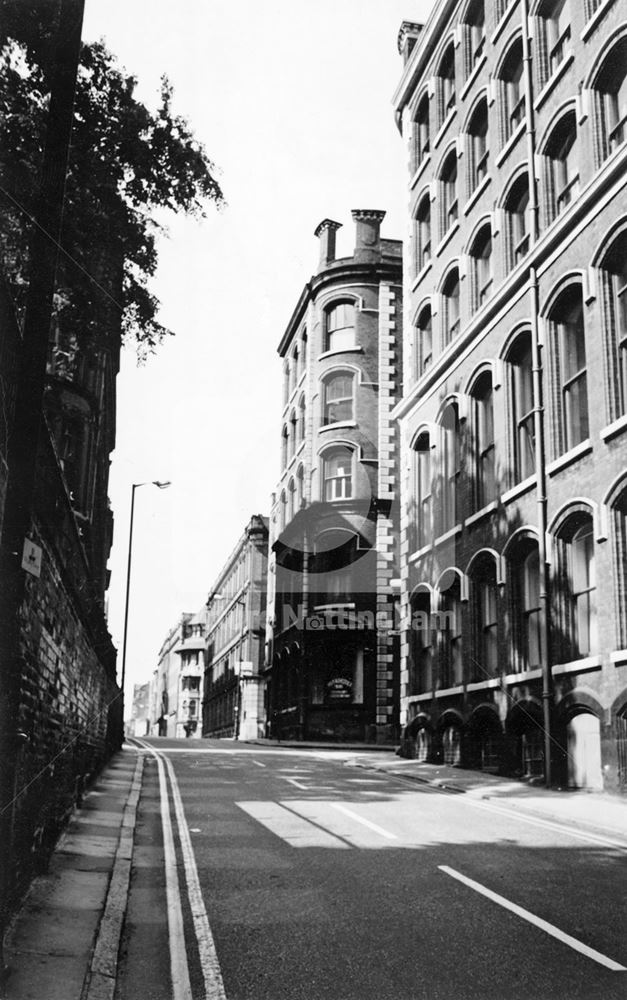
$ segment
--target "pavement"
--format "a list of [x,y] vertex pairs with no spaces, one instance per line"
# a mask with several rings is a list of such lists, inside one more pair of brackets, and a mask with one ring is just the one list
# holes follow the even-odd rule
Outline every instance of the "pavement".
[[[4,954],[10,973],[0,989],[2,1000],[113,1000],[119,949],[129,890],[134,835],[144,759],[133,747],[126,746],[112,760],[86,796],[57,845],[48,872],[35,880],[7,935]],[[349,765],[379,771],[478,799],[489,799],[511,810],[570,826],[611,840],[627,849],[627,799],[598,792],[557,791],[483,773],[401,759],[392,749],[359,744],[280,743],[261,739],[248,744],[270,747],[343,751]],[[225,750],[235,746],[231,741],[225,741]]]

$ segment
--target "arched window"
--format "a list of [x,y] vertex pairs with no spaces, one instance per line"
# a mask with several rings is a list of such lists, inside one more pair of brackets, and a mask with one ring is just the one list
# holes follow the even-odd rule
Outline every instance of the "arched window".
[[441,590],[440,599],[440,624],[442,639],[440,666],[438,673],[438,688],[442,689],[461,684],[463,680],[462,639],[462,618],[459,579],[456,574],[451,573],[446,588]]
[[288,483],[287,500],[287,521],[288,523],[293,519],[295,512],[295,494],[296,488],[294,479],[291,477]]
[[300,375],[300,361],[298,345],[295,345],[292,355],[292,361],[293,381],[292,392],[298,383]]
[[517,177],[511,186],[504,203],[506,226],[506,263],[508,271],[512,269],[525,257],[529,250],[530,240],[528,215],[529,195],[529,186],[528,177],[526,172]]
[[303,507],[305,502],[304,491],[304,470],[302,464],[298,468],[296,475],[296,507],[298,511]]
[[547,214],[549,222],[559,215],[575,198],[579,189],[579,165],[577,147],[577,128],[575,110],[564,115],[553,129],[549,138],[544,147],[547,203]]
[[443,346],[447,346],[460,333],[460,285],[458,268],[454,267],[449,273],[442,288],[443,304],[443,314],[442,318],[443,326]]
[[481,509],[496,497],[494,424],[492,371],[484,371],[477,380],[472,391],[473,405],[475,449],[475,501],[476,509]]
[[527,330],[518,336],[509,351],[507,358],[510,368],[510,379],[509,384],[511,405],[513,441],[513,459],[512,468],[514,484],[521,482],[535,473],[535,428],[533,406],[533,379],[531,334]]
[[426,92],[418,103],[414,117],[413,128],[413,170],[417,170],[420,165],[430,151],[429,105],[429,98]]
[[587,439],[589,430],[586,355],[583,296],[580,284],[570,285],[561,293],[550,312],[549,317],[552,326],[555,380],[558,396],[555,401],[558,430],[558,454],[571,449]]
[[288,457],[288,442],[289,438],[288,429],[287,425],[284,425],[282,432],[281,451],[281,465],[283,469],[287,465]]
[[416,323],[414,348],[415,376],[418,380],[431,365],[433,358],[433,344],[432,321],[431,305],[426,305],[420,312]]
[[468,178],[470,195],[474,192],[487,175],[489,163],[488,140],[488,109],[487,98],[483,98],[479,102],[473,113],[468,125],[469,145],[468,149],[469,155],[469,171]]
[[441,233],[443,236],[457,220],[459,212],[457,190],[457,155],[454,149],[447,155],[440,172],[440,200],[441,210],[440,223]]
[[627,648],[627,482],[625,482],[624,487],[612,504],[611,511],[612,515],[614,580],[616,599],[616,636],[617,648]]
[[465,12],[462,23],[463,39],[464,73],[466,79],[482,58],[485,48],[485,17],[484,0],[470,0]]
[[493,281],[492,258],[492,245],[491,226],[487,224],[481,228],[474,240],[470,250],[470,254],[472,261],[472,289],[473,309],[479,309],[486,302],[491,293]]
[[288,452],[288,457],[291,459],[295,453],[297,436],[297,421],[296,410],[293,408],[290,414],[288,439],[289,443]]
[[342,446],[325,452],[323,462],[324,494],[324,500],[329,501],[352,498],[352,470],[353,454],[351,450]]
[[305,371],[307,362],[307,352],[308,340],[307,329],[303,328],[301,339],[300,362],[301,360],[301,374]]
[[353,390],[354,376],[350,373],[344,372],[331,375],[324,380],[324,423],[329,424],[354,420],[354,405]]
[[495,560],[487,555],[478,559],[474,565],[471,580],[471,607],[473,619],[473,657],[470,672],[474,682],[480,682],[496,676],[498,672],[498,593]]
[[355,308],[353,302],[343,302],[335,305],[326,312],[326,349],[330,351],[335,350],[348,349],[355,346]]
[[297,440],[300,445],[305,437],[305,417],[306,411],[305,396],[302,395],[299,401],[297,427]]
[[538,47],[539,51],[540,81],[541,86],[552,76],[564,59],[567,53],[567,47],[571,37],[571,12],[568,0],[545,0],[538,9],[539,27]]
[[283,405],[285,406],[289,400],[290,390],[290,372],[289,361],[286,360],[283,370]]
[[279,522],[281,532],[285,528],[287,520],[287,498],[285,490],[282,490],[280,497]]
[[455,50],[453,41],[447,46],[440,62],[436,74],[438,117],[438,127],[442,125],[450,112],[454,109],[456,99],[455,76]]
[[598,643],[597,628],[596,586],[593,520],[591,515],[583,511],[572,514],[560,529],[556,541],[558,559],[556,588],[558,597],[562,601],[563,619],[563,648],[560,654],[570,660],[585,657],[596,651]]
[[414,222],[414,245],[415,249],[414,270],[415,275],[419,274],[431,258],[431,216],[430,199],[429,194],[425,194],[418,204],[416,211]]
[[545,659],[545,651],[543,643],[542,630],[541,582],[538,544],[535,538],[525,534],[514,544],[509,554],[509,577],[511,584],[509,591],[509,606],[511,626],[512,655],[511,659],[513,672],[522,672],[541,667]]
[[598,145],[597,151],[599,164],[623,144],[627,136],[627,35],[623,35],[608,52],[594,81],[596,130]]
[[504,142],[508,141],[512,136],[525,117],[525,102],[523,72],[523,54],[521,38],[517,38],[512,44],[504,60],[499,74],[500,88],[501,127]]
[[416,522],[415,541],[417,549],[423,548],[432,537],[432,470],[430,437],[428,433],[422,433],[414,446],[414,464],[416,507]]
[[607,353],[610,369],[610,418],[613,420],[627,413],[627,229],[624,229],[614,240],[604,256],[601,265],[601,272],[604,289],[604,316],[606,332]]
[[420,591],[412,596],[410,604],[410,633],[409,637],[410,655],[410,694],[419,694],[428,692],[432,690],[433,678],[432,674],[433,660],[430,594],[426,591]]
[[449,403],[442,414],[441,421],[442,439],[441,452],[442,458],[440,484],[440,501],[441,533],[445,532],[456,526],[459,520],[460,498],[461,448],[459,417],[457,403]]

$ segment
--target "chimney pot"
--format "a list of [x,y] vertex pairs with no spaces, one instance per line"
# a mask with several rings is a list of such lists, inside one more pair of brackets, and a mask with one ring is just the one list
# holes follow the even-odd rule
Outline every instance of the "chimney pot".
[[314,235],[320,239],[320,256],[319,271],[335,260],[336,250],[336,233],[338,229],[342,227],[342,224],[327,218],[322,221],[316,229]]
[[387,212],[379,210],[352,210],[352,217],[356,224],[355,256],[362,258],[378,256],[380,247],[380,225]]

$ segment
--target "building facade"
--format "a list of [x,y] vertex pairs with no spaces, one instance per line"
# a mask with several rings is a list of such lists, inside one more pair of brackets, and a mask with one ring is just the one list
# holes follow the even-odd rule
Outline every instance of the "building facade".
[[215,581],[209,594],[206,609],[207,618],[202,713],[202,735],[209,737],[226,737],[245,740],[265,736],[265,713],[263,695],[263,665],[265,632],[268,537],[268,519],[261,515],[254,515],[248,523],[235,548]]
[[400,421],[404,472],[401,541],[401,717],[406,751],[425,759],[527,776],[542,775],[564,785],[627,791],[627,205],[626,201],[627,31],[624,7],[616,2],[439,0],[425,26],[404,23],[398,40],[405,64],[394,104],[409,158],[410,231],[405,266],[406,297],[403,399],[394,412]]
[[201,690],[204,665],[206,615],[204,607],[198,614],[183,613],[180,620],[168,633],[159,652],[157,668],[153,675],[151,697],[151,731],[156,735],[174,738],[197,737],[201,736]]
[[281,475],[271,514],[266,665],[266,699],[270,734],[278,738],[387,741],[398,735],[397,638],[395,625],[398,527],[397,432],[389,417],[401,390],[402,250],[400,242],[381,238],[382,211],[354,211],[355,247],[352,256],[336,259],[336,233],[341,224],[325,218],[315,231],[320,241],[320,267],[304,288],[278,348],[284,370],[281,442]]

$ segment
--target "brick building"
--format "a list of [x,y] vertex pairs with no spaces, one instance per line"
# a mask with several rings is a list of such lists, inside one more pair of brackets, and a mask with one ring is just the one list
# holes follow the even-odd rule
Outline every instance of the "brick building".
[[247,524],[238,542],[214,583],[208,597],[202,716],[202,736],[249,739],[264,735],[263,666],[266,608],[266,593],[268,538],[268,522],[266,516],[254,515]]
[[266,667],[268,717],[272,736],[304,739],[387,741],[397,734],[398,702],[395,668],[398,652],[395,630],[395,589],[398,525],[397,470],[397,432],[388,415],[399,397],[401,383],[402,249],[400,242],[380,238],[382,211],[353,211],[356,230],[355,250],[350,257],[335,259],[336,232],[340,224],[326,218],[315,231],[320,240],[320,266],[303,290],[278,349],[285,368],[281,439],[281,477],[271,513]]
[[627,790],[627,206],[626,202],[627,24],[619,2],[439,0],[425,26],[405,22],[398,37],[405,68],[393,102],[409,158],[410,232],[405,267],[406,296],[403,399],[394,411],[400,422],[403,458],[401,708],[406,750],[427,759],[529,776],[543,774],[550,744],[553,781],[576,786]]
[[202,734],[199,725],[201,714],[201,691],[203,674],[206,625],[206,615],[204,607],[198,614],[183,613],[179,621],[168,633],[159,651],[157,667],[153,675],[150,699],[151,707],[151,730],[153,734],[173,738],[198,737]]

